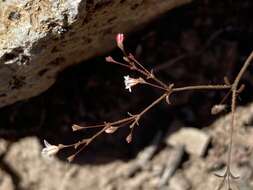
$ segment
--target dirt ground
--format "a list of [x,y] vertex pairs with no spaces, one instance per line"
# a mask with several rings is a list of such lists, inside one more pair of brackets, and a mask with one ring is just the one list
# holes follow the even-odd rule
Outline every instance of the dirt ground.
[[[144,87],[137,88],[131,93],[124,89],[123,75],[138,76],[133,72],[104,62],[104,57],[111,54],[115,59],[120,60],[122,55],[118,49],[105,55],[93,59],[68,69],[61,73],[57,82],[51,89],[37,97],[0,109],[0,189],[32,190],[103,189],[157,189],[186,190],[215,189],[222,180],[213,174],[223,172],[226,163],[229,123],[229,100],[226,113],[216,116],[210,114],[211,107],[217,103],[224,97],[225,92],[212,91],[208,92],[189,92],[176,95],[171,97],[172,106],[163,103],[155,108],[142,119],[139,126],[135,131],[132,144],[127,144],[125,139],[129,129],[124,128],[114,135],[106,135],[102,136],[81,153],[73,163],[66,162],[66,157],[72,153],[68,150],[60,153],[58,157],[51,160],[46,160],[41,157],[42,141],[46,138],[51,144],[70,143],[91,135],[93,131],[86,131],[79,133],[73,133],[70,126],[74,123],[84,125],[106,121],[111,121],[119,119],[125,116],[127,112],[137,113],[159,96],[159,91]],[[153,68],[156,75],[162,80],[179,86],[203,84],[218,84],[223,82],[223,77],[227,76],[231,81],[235,77],[246,58],[252,50],[253,34],[252,13],[253,4],[250,0],[242,1],[212,1],[204,0],[176,9],[147,25],[141,30],[126,35],[126,47],[149,69]],[[241,177],[233,183],[233,189],[249,190],[253,188],[252,138],[253,134],[252,121],[253,115],[252,94],[253,90],[252,67],[251,65],[241,80],[247,86],[238,98],[237,127],[235,132],[232,171]],[[181,140],[193,138],[190,142]],[[187,138],[181,134],[186,131]]]

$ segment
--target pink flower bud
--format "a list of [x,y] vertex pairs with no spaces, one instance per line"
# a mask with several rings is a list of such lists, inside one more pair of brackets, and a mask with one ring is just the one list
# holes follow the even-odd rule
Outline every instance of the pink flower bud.
[[114,127],[112,126],[108,128],[105,130],[106,133],[111,134],[115,132],[118,128],[119,127]]
[[132,142],[132,133],[130,133],[126,138],[126,140],[128,144]]
[[220,113],[226,109],[226,105],[222,104],[218,104],[220,105],[214,105],[211,110],[211,114],[214,115],[218,114],[219,113]]
[[106,62],[113,63],[118,63],[110,56],[108,56],[105,58]]
[[84,128],[78,125],[74,124],[73,126],[72,124],[72,129],[73,131],[77,131],[82,129]]
[[116,40],[117,46],[122,50],[124,50],[124,45],[123,44],[124,38],[124,34],[120,33],[118,35],[117,33]]

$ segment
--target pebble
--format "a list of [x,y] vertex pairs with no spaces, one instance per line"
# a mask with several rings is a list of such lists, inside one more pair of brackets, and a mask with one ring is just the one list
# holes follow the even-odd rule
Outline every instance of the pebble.
[[191,189],[191,185],[188,179],[186,179],[183,175],[179,174],[178,174],[174,176],[173,176],[170,181],[169,184],[169,189],[172,190],[187,190]]
[[13,190],[15,189],[14,184],[11,178],[12,177],[7,174],[7,173],[0,169],[0,189],[3,190]]
[[211,138],[208,134],[198,129],[194,128],[183,128],[171,135],[167,138],[166,143],[173,146],[178,146],[179,144],[184,145],[187,153],[189,154],[196,155],[200,157],[204,155],[210,142]]

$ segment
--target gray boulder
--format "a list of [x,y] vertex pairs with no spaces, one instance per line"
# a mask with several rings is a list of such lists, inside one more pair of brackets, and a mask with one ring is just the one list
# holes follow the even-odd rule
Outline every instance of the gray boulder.
[[139,28],[149,21],[166,12],[174,8],[192,1],[190,0],[92,0],[9,0],[7,1],[0,1],[0,107],[2,107],[37,95],[46,90],[55,82],[57,74],[68,66],[79,63],[97,55],[100,55],[112,49],[116,45],[113,41],[116,33],[121,32],[129,32]]

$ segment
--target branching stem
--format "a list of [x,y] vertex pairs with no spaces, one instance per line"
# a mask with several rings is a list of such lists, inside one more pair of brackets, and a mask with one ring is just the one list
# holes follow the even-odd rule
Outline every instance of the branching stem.
[[[60,144],[59,149],[71,147],[74,147],[75,149],[79,148],[79,150],[68,158],[70,161],[88,145],[95,139],[99,136],[104,133],[113,133],[119,128],[127,125],[130,129],[130,139],[132,139],[132,133],[134,129],[135,125],[139,125],[139,121],[142,116],[166,98],[167,103],[170,103],[169,100],[170,95],[174,93],[187,91],[192,90],[229,90],[226,95],[221,102],[223,103],[228,96],[232,93],[231,100],[231,124],[230,128],[228,149],[227,160],[227,164],[226,169],[224,174],[218,177],[224,177],[218,188],[220,190],[223,186],[226,181],[228,185],[228,189],[230,189],[230,180],[238,178],[234,176],[231,171],[231,159],[232,155],[233,139],[235,123],[236,98],[243,88],[238,88],[239,83],[243,75],[247,69],[251,62],[253,58],[253,50],[245,62],[232,84],[225,78],[225,84],[219,85],[202,85],[179,87],[175,88],[173,84],[168,85],[163,82],[154,75],[152,71],[148,71],[139,61],[138,62],[132,54],[127,55],[123,47],[122,41],[119,41],[121,49],[125,57],[122,58],[126,61],[126,63],[122,63],[114,60],[109,56],[106,61],[126,67],[139,73],[145,77],[142,82],[136,83],[133,85],[140,84],[145,84],[163,91],[163,94],[140,112],[140,113],[132,115],[133,114],[128,114],[131,116],[112,122],[104,122],[104,124],[82,127],[78,125],[72,125],[73,131],[78,131],[83,129],[94,128],[102,128],[91,137],[87,139],[84,139],[73,144],[68,145],[64,145]],[[128,142],[132,141],[127,138]],[[131,88],[131,86],[128,87]],[[78,147],[81,146],[81,148]]]

